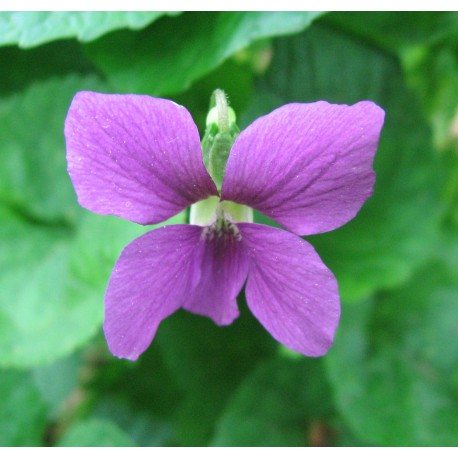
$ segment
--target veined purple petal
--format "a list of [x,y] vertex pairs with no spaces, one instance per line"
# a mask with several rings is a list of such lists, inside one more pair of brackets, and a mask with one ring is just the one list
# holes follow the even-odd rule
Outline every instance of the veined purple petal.
[[352,106],[331,104],[322,101],[308,104],[288,104],[257,120],[241,133],[234,143],[227,163],[222,190],[222,199],[237,202],[255,208],[299,235],[307,235],[329,231],[343,225],[354,217],[365,201],[372,193],[375,177],[372,166],[384,118],[384,111],[372,102],[360,102]]
[[202,228],[198,226],[184,225],[173,225],[159,228],[136,239],[125,248],[116,263],[107,288],[105,299],[105,311],[104,332],[111,352],[119,357],[135,360],[150,344],[161,321],[182,306],[185,300],[200,279],[200,261],[199,256]]
[[189,113],[185,108],[167,100],[142,95],[110,95],[91,92],[79,92],[74,98],[68,113],[65,124],[68,170],[81,205],[94,212],[102,214],[112,214],[142,224],[154,224],[167,219],[197,201],[218,193],[215,185],[204,167],[198,130]]
[[272,336],[288,348],[308,356],[320,356],[326,353],[333,341],[334,334],[340,318],[340,302],[337,283],[334,276],[323,263],[311,245],[296,235],[277,228],[242,222],[239,226],[249,259],[249,273],[245,291],[248,306],[256,317]]
[[206,235],[202,241],[200,258],[201,266],[201,280],[184,306],[185,309],[194,313],[207,316],[214,320],[217,325],[228,325],[239,316],[236,297],[242,288],[247,276],[248,268],[246,254],[238,235],[230,232],[218,235],[212,232],[212,228],[208,227],[204,230]]

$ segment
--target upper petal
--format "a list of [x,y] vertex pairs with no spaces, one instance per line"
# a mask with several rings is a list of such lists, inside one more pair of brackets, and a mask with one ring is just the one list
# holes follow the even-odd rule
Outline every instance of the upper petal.
[[91,92],[79,92],[74,98],[69,110],[65,124],[68,170],[81,205],[97,213],[115,215],[142,224],[154,224],[167,219],[197,201],[218,193],[214,184],[204,166],[198,130],[189,113],[185,108],[167,100],[141,95],[110,95]]
[[256,317],[275,339],[291,349],[309,356],[321,356],[331,347],[340,316],[340,302],[337,283],[332,273],[323,263],[311,245],[299,237],[281,229],[249,223],[239,224],[243,242],[249,256],[249,273],[245,291],[248,306]]
[[372,102],[360,102],[352,106],[331,104],[322,101],[314,103],[286,105],[257,120],[241,133],[234,143],[227,164],[222,189],[222,199],[229,200],[248,205],[262,212],[295,233],[303,235],[325,232],[343,225],[355,216],[365,201],[372,193],[375,176],[372,165],[384,119],[384,111]]
[[158,228],[136,239],[125,248],[117,261],[109,281],[105,297],[105,311],[104,332],[111,352],[119,357],[135,360],[149,346],[161,321],[183,305],[185,298],[200,279],[199,245],[202,231],[202,227],[187,225],[175,225]]
[[[212,226],[204,229],[199,258],[201,269],[200,282],[190,295],[184,306],[188,311],[210,317],[219,325],[228,325],[238,317],[237,296],[242,288],[247,276],[248,266],[246,254],[238,234],[230,231],[219,234],[213,231]],[[235,231],[238,230],[233,226]]]

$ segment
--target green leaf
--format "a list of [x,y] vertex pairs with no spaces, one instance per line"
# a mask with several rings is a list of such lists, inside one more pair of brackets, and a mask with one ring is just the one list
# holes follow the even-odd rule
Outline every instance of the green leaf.
[[324,376],[319,360],[277,358],[260,364],[244,380],[233,396],[229,400],[221,418],[218,422],[216,433],[210,445],[223,447],[230,446],[256,446],[260,447],[291,446],[303,446],[312,440],[313,429],[324,420],[332,411],[329,388]]
[[95,77],[79,77],[75,75],[62,78],[56,78],[32,85],[27,90],[0,101],[0,134],[2,141],[0,152],[0,200],[23,211],[33,219],[74,222],[80,210],[66,169],[65,146],[63,131],[66,114],[75,93],[80,90],[106,90],[106,86],[102,85]]
[[455,269],[451,270],[443,261],[436,261],[424,268],[403,288],[360,303],[344,304],[342,322],[333,348],[326,359],[329,374],[334,386],[338,407],[357,436],[376,445],[389,446],[458,446],[458,341],[456,337],[456,324],[458,320],[458,291]]
[[304,29],[322,13],[314,12],[193,12],[184,14],[176,18],[165,18],[153,26],[138,33],[124,31],[112,34],[86,46],[88,54],[102,71],[116,90],[122,92],[147,93],[157,95],[177,93],[187,88],[195,81],[219,65],[230,56],[256,41],[280,35],[295,33]]
[[113,423],[107,420],[95,419],[90,419],[72,426],[60,440],[56,445],[62,447],[132,447],[136,445],[126,433]]
[[439,197],[441,178],[439,163],[433,152],[428,124],[422,119],[418,102],[405,87],[398,64],[387,55],[332,30],[316,25],[301,36],[278,40],[275,50],[275,57],[267,76],[258,81],[258,91],[248,115],[250,120],[286,102],[306,102],[318,100],[350,104],[362,100],[373,100],[386,110],[386,118],[374,166],[377,176],[374,193],[353,221],[331,233],[310,237],[312,243],[338,279],[342,296],[350,300],[366,296],[378,288],[395,286],[405,281],[419,265],[425,261],[433,250],[442,207]]
[[43,440],[46,424],[46,406],[34,384],[33,380],[29,373],[9,370],[0,370],[0,447],[12,447],[25,446],[30,447],[43,445]]
[[50,41],[68,38],[76,38],[80,41],[91,41],[108,32],[123,28],[140,29],[144,27],[166,14],[177,14],[172,13],[145,11],[147,12],[132,12],[98,11],[94,12],[82,11],[69,11],[65,12],[51,11],[42,11],[16,12],[6,11],[0,13],[0,45],[15,44],[24,48],[36,46]]

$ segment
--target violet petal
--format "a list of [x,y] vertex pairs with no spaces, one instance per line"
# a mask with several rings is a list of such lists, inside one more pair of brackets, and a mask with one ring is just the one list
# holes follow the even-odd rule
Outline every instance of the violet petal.
[[74,98],[68,113],[65,124],[68,170],[81,205],[94,212],[102,214],[112,214],[142,224],[154,224],[165,220],[197,201],[218,193],[214,184],[204,166],[198,130],[189,113],[185,108],[168,100],[138,95],[110,95],[91,92],[78,92]]
[[[208,234],[201,241],[201,253],[199,257],[201,264],[201,279],[198,285],[183,308],[193,313],[207,316],[219,325],[228,325],[238,317],[237,296],[242,288],[247,276],[248,268],[246,254],[241,242],[233,234],[226,234],[219,237]],[[206,232],[212,229],[206,227]]]
[[280,229],[251,223],[241,223],[239,226],[249,259],[249,273],[245,291],[248,306],[256,317],[272,336],[288,348],[308,356],[320,356],[326,353],[333,341],[334,334],[340,318],[340,302],[337,283],[332,273],[323,263],[311,245],[296,235]]
[[161,321],[181,307],[187,296],[200,279],[200,263],[196,257],[201,239],[202,227],[187,225],[172,225],[156,229],[136,239],[125,248],[116,263],[109,281],[105,297],[105,311],[104,332],[111,352],[119,357],[135,360],[150,344]]
[[295,103],[286,105],[257,120],[241,133],[234,143],[227,164],[222,190],[222,199],[234,201],[255,208],[298,235],[307,235],[329,231],[343,225],[354,217],[365,201],[372,193],[375,177],[372,165],[384,119],[384,111],[372,102],[364,101],[351,106],[331,104],[322,101],[308,104]]

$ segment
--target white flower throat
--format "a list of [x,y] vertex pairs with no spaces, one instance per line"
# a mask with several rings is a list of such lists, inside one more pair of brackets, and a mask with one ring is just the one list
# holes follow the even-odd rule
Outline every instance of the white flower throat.
[[206,227],[202,236],[211,238],[218,237],[228,234],[233,234],[236,239],[240,239],[240,234],[238,229],[236,223],[241,222],[253,223],[253,209],[247,206],[228,201],[220,201],[220,197],[213,196],[193,204],[190,208],[190,224]]

